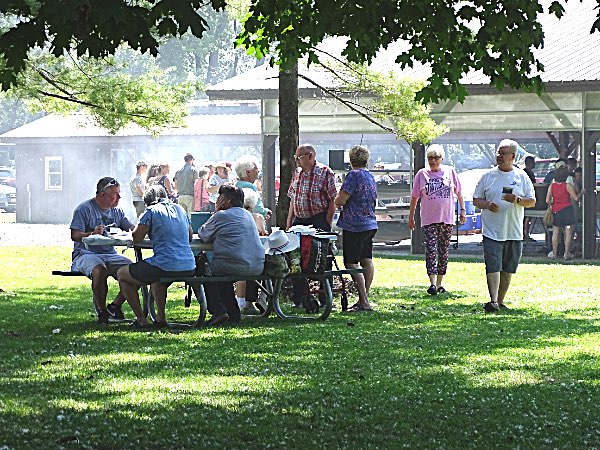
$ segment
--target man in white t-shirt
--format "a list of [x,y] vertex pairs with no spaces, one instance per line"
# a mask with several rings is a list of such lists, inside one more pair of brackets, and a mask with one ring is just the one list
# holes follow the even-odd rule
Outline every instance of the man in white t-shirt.
[[473,202],[475,206],[481,209],[484,256],[488,289],[490,296],[490,302],[484,304],[485,312],[494,312],[500,309],[507,309],[504,299],[510,284],[511,278],[516,271],[521,258],[523,234],[522,226],[525,208],[534,207],[536,202],[534,187],[526,173],[513,165],[518,145],[514,140],[505,139],[499,143],[496,155],[497,167],[491,169],[482,176],[475,189]]

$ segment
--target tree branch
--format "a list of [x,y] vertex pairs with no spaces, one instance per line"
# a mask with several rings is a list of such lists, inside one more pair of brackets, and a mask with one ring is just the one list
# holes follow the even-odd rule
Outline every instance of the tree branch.
[[303,79],[314,85],[316,87],[334,98],[339,101],[350,109],[380,128],[386,131],[396,134],[396,130],[386,126],[379,122],[375,120],[363,112],[361,111],[350,102],[349,102],[338,95],[333,91],[320,85],[311,79],[304,75],[298,72],[298,77]]
[[[80,100],[74,97],[70,97],[39,90],[36,91],[43,95],[54,98],[82,105],[87,107],[104,110],[106,107],[92,103],[86,101]],[[128,116],[141,118],[148,119],[152,120],[152,116],[128,112],[114,111],[117,114]]]

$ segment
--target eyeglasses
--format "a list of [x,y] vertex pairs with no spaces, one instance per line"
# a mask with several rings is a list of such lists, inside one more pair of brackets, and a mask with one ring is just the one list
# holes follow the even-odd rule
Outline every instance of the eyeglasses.
[[430,160],[438,160],[442,158],[439,156],[428,156],[427,159]]
[[308,153],[304,153],[306,154],[298,155],[294,155],[294,160],[297,161],[298,161],[304,157],[310,154]]
[[114,186],[119,186],[119,184],[117,180],[113,178],[106,183],[102,189],[100,189],[98,193],[104,192],[107,188]]
[[500,152],[496,152],[496,154],[505,157],[503,156],[514,155],[514,153],[509,151],[507,152],[502,152],[498,151]]

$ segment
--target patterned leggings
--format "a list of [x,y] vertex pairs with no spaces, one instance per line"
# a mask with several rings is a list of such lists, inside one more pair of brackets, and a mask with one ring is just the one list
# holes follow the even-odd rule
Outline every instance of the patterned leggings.
[[435,223],[423,227],[424,235],[424,241],[426,249],[426,267],[428,275],[434,274],[445,275],[448,263],[448,251],[453,225],[442,223]]

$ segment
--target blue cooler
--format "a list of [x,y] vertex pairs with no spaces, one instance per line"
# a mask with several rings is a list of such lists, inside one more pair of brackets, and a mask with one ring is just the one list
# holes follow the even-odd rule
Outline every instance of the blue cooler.
[[459,226],[458,230],[461,231],[468,231],[475,230],[477,225],[477,218],[481,216],[479,215],[472,214],[466,216],[466,220],[465,224]]

